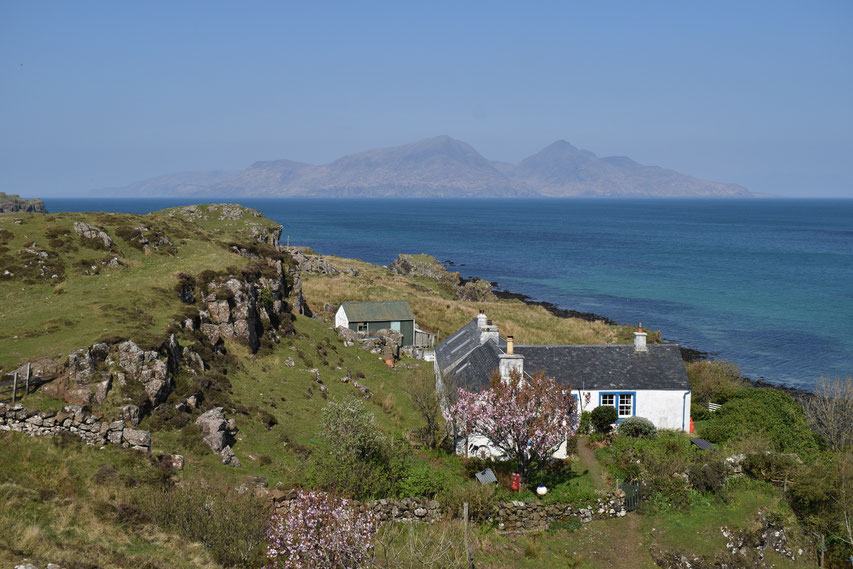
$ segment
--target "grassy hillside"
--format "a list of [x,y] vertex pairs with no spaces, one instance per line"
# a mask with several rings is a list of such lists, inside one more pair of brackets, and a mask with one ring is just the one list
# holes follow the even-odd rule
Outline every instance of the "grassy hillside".
[[[416,433],[424,424],[409,389],[432,374],[431,364],[404,358],[393,368],[358,346],[347,347],[331,327],[331,312],[322,308],[346,300],[408,300],[421,326],[445,337],[475,316],[480,307],[519,343],[602,343],[631,341],[631,328],[560,318],[517,301],[469,302],[457,300],[452,285],[426,277],[393,275],[389,270],[355,260],[329,257],[338,268],[352,267],[358,274],[302,275],[305,299],[317,317],[297,315],[278,342],[265,341],[255,354],[244,344],[228,340],[213,348],[197,332],[174,324],[204,306],[181,302],[176,289],[184,273],[202,281],[202,275],[238,275],[254,261],[234,251],[232,244],[245,248],[276,235],[279,226],[250,210],[214,205],[176,208],[144,216],[98,213],[0,214],[0,367],[9,370],[27,360],[70,353],[102,339],[120,337],[151,346],[173,331],[179,343],[205,356],[206,370],[179,369],[169,398],[142,419],[140,427],[152,433],[151,455],[109,446],[102,448],[84,445],[75,437],[29,438],[19,433],[0,433],[0,566],[12,566],[27,557],[40,563],[55,562],[67,568],[125,567],[134,568],[261,566],[264,547],[241,541],[268,512],[268,501],[254,496],[257,485],[282,490],[318,485],[317,459],[334,446],[322,437],[323,412],[331,402],[361,401],[394,448],[405,453],[405,470],[395,492],[402,496],[426,481],[449,498],[468,490],[474,465],[443,450],[423,448]],[[654,567],[649,547],[654,544],[673,550],[688,549],[699,534],[707,543],[703,554],[724,550],[718,526],[748,527],[759,510],[777,510],[779,493],[765,486],[737,488],[724,500],[695,504],[691,514],[674,510],[562,528],[523,537],[500,535],[488,524],[471,531],[478,567],[625,567]],[[194,422],[204,409],[220,404],[239,429],[233,449],[242,466],[228,467],[203,443]],[[576,460],[565,466],[570,479],[559,491],[583,501],[601,484],[598,465]],[[462,547],[457,521],[416,529],[423,536],[444,532],[449,547]],[[402,536],[389,541],[401,563],[387,566],[420,567]],[[127,400],[127,392],[116,386],[95,413],[110,414]],[[26,408],[59,408],[65,403],[37,392],[22,399]],[[74,222],[92,225],[110,235],[111,245],[77,234]],[[196,390],[207,397],[201,409],[178,410],[175,406]],[[172,471],[157,460],[162,453],[184,455],[184,469]],[[192,520],[213,515],[201,534]],[[366,400],[354,380],[371,391]]]
[[[531,306],[516,300],[497,300],[489,302],[469,302],[457,300],[455,288],[446,282],[427,277],[414,275],[397,275],[384,268],[357,260],[328,256],[329,261],[341,268],[351,267],[359,273],[356,277],[344,272],[336,276],[306,275],[303,286],[306,296],[316,310],[327,303],[335,307],[343,301],[407,300],[414,313],[418,325],[426,330],[438,333],[440,341],[474,318],[481,308],[499,326],[503,335],[514,335],[517,344],[584,344],[629,343],[633,341],[633,328],[629,326],[610,326],[602,322],[591,322],[574,318],[557,318],[540,306]],[[650,341],[659,341],[660,333],[650,334]]]

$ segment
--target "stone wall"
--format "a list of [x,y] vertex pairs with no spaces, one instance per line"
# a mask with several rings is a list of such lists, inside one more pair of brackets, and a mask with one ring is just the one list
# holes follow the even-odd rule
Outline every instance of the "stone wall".
[[545,530],[551,523],[566,521],[571,518],[578,518],[583,524],[596,519],[603,519],[626,516],[624,493],[620,491],[611,491],[583,506],[577,507],[564,504],[547,504],[536,501],[519,501],[503,502],[497,506],[491,520],[499,530],[517,531]]
[[95,445],[118,444],[123,447],[150,452],[151,440],[149,431],[130,428],[124,420],[102,421],[88,410],[87,406],[66,406],[60,411],[46,411],[28,410],[20,404],[12,406],[0,403],[0,431],[10,431],[23,432],[33,436],[50,436],[62,433],[69,433],[79,437],[88,444]]
[[[571,518],[578,518],[583,524],[598,519],[605,519],[625,516],[624,493],[620,491],[610,491],[584,506],[576,507],[563,504],[547,504],[537,501],[514,501],[498,503],[484,521],[494,523],[498,530],[509,532],[544,531],[552,523],[566,521]],[[448,513],[438,501],[425,498],[405,498],[401,499],[381,499],[359,504],[359,506],[372,512],[380,522],[435,522]],[[276,502],[276,508],[288,508],[296,494],[273,490],[264,493]],[[453,512],[452,516],[458,516],[460,512]]]

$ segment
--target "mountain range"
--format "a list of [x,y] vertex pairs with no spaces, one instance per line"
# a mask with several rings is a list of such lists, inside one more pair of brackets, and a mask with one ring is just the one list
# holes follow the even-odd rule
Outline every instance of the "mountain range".
[[488,160],[467,143],[444,135],[394,147],[375,149],[345,156],[327,164],[315,165],[287,160],[257,162],[238,172],[212,171],[175,173],[140,181],[121,188],[110,188],[115,195],[152,196],[341,197],[687,197],[750,197],[751,193],[740,185],[703,180],[660,167],[643,165],[623,156],[601,157],[560,140],[516,164]]

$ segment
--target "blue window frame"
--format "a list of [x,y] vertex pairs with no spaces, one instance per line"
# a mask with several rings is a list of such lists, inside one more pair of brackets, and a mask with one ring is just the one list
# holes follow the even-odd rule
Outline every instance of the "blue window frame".
[[625,418],[636,415],[636,392],[632,391],[625,391],[621,392],[618,391],[614,392],[599,392],[599,406],[606,405],[616,407],[618,416],[617,423]]

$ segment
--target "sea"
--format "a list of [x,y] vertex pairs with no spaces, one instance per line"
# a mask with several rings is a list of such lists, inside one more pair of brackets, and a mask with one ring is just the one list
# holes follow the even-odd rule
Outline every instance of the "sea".
[[[230,200],[258,210],[285,227],[282,242],[313,247],[314,251],[388,265],[401,253],[429,253],[466,277],[474,276],[498,283],[499,287],[572,310],[595,313],[625,324],[643,323],[644,328],[661,330],[664,338],[738,364],[747,377],[810,391],[820,377],[853,376],[853,200],[813,199],[695,199],[675,200],[631,199],[240,199]],[[44,200],[49,211],[101,211],[141,213],[200,201],[196,199],[49,199]]]

